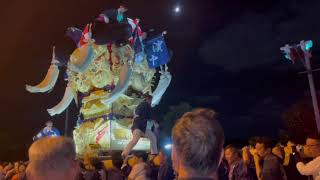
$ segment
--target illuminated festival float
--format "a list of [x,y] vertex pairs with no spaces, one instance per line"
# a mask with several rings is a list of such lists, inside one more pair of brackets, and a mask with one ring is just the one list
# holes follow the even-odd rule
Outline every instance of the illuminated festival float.
[[[56,57],[54,48],[50,67],[43,81],[39,84],[35,86],[26,85],[26,90],[32,93],[41,93],[50,92],[56,83],[61,70],[65,70],[67,84],[62,100],[55,106],[47,111],[52,116],[59,114],[65,111],[74,100],[80,109],[77,125],[73,132],[73,136],[76,146],[77,153],[81,155],[87,151],[89,145],[96,145],[101,151],[118,150],[122,150],[132,138],[131,129],[132,121],[135,109],[139,103],[143,101],[143,95],[148,94],[152,96],[152,107],[157,106],[169,85],[172,77],[168,70],[167,64],[170,58],[164,39],[165,33],[146,39],[138,24],[140,20],[134,20],[127,18],[126,22],[115,22],[122,25],[125,23],[131,28],[132,33],[128,36],[127,43],[120,43],[113,41],[106,43],[96,43],[102,40],[95,37],[95,29],[89,24],[85,27],[83,31],[73,27],[68,29],[67,33],[76,43],[75,49],[67,62],[63,63]],[[134,150],[149,150],[150,146],[149,139],[141,138]],[[80,38],[74,38],[76,34]]]

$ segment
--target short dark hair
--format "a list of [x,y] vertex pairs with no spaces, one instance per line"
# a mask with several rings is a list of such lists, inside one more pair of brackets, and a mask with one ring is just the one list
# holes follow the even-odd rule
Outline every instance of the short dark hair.
[[225,150],[230,149],[234,151],[237,151],[238,150],[235,145],[231,144],[228,145],[224,148]]
[[216,112],[212,110],[203,108],[199,108],[194,110],[190,112],[185,113],[177,122],[173,128],[172,132],[172,136],[174,147],[177,153],[181,159],[183,164],[187,167],[191,168],[197,173],[204,175],[208,175],[212,172],[217,171],[222,153],[224,142],[224,132],[220,124],[216,119]]
[[112,162],[113,166],[120,170],[122,165],[123,165],[123,160],[121,156],[121,153],[119,152],[114,152],[112,155]]
[[133,152],[133,155],[139,158],[140,158],[145,162],[149,161],[148,160],[148,154],[146,152],[138,151],[137,152]]
[[93,158],[91,161],[92,165],[94,166],[96,170],[100,170],[104,169],[104,166],[102,162],[97,158]]
[[250,138],[249,141],[249,146],[254,147],[255,147],[256,144],[258,139],[260,138],[258,136],[254,136]]
[[273,142],[270,138],[265,137],[261,137],[257,139],[257,143],[262,144],[263,144],[266,149],[269,148],[273,149],[272,148],[274,147],[274,143]]
[[240,153],[238,149],[235,145],[231,144],[230,144],[226,146],[225,149],[225,150],[229,149],[236,153],[239,157],[240,155]]

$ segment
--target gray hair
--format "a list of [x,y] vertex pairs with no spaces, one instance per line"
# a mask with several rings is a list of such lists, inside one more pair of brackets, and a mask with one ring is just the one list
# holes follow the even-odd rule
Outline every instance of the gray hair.
[[75,146],[73,140],[69,138],[61,137],[45,137],[40,139],[33,143],[29,149],[29,159],[30,163],[29,165],[32,169],[38,173],[44,174],[49,171],[62,172],[66,171],[70,169],[72,165],[72,161],[76,159],[76,155]]
[[220,124],[216,119],[216,114],[213,110],[207,109],[197,109],[193,111],[185,113],[178,121],[173,128],[172,133],[172,137],[174,146],[178,155],[181,159],[184,165],[192,170],[196,173],[203,175],[208,175],[213,172],[217,171],[222,153],[224,142],[224,132]]

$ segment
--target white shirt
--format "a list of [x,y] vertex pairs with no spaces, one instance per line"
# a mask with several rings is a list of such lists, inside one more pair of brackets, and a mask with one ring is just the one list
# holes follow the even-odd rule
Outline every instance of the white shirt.
[[309,176],[312,175],[314,180],[320,180],[320,156],[309,162],[310,163],[305,164],[301,162],[297,163],[296,165],[297,169],[301,175]]

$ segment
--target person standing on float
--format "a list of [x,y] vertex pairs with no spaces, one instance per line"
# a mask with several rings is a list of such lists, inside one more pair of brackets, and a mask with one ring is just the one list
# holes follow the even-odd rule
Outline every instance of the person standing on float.
[[47,121],[46,123],[46,127],[41,130],[37,135],[33,137],[33,141],[35,141],[44,137],[48,137],[59,136],[61,135],[60,131],[57,128],[53,127],[53,122],[51,121]]
[[145,95],[144,101],[139,104],[135,110],[133,124],[131,129],[132,131],[132,138],[131,140],[123,151],[122,154],[123,157],[127,157],[131,151],[138,142],[141,137],[144,137],[149,139],[150,140],[151,150],[151,155],[155,155],[158,154],[157,141],[156,135],[153,133],[151,129],[147,129],[147,124],[148,120],[151,120],[152,109],[151,104],[152,100],[152,96],[148,95]]

